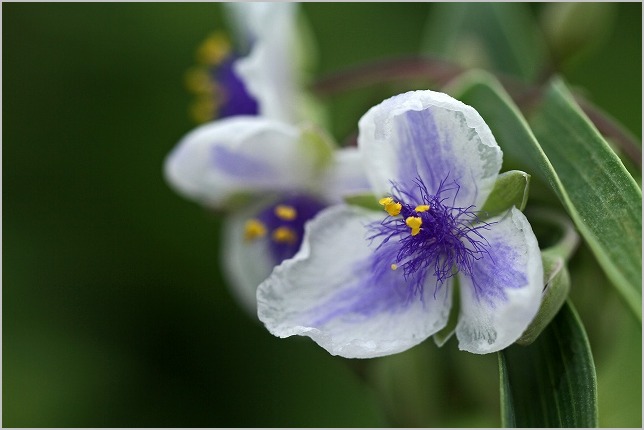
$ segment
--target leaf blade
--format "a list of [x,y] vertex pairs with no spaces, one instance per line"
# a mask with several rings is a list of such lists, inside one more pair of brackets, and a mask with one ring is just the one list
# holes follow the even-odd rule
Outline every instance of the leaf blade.
[[[594,254],[601,266],[636,317],[641,321],[641,192],[633,179],[607,144],[585,117],[571,106],[562,91],[561,84],[554,83],[541,109],[548,112],[547,117],[534,119],[538,124],[539,140],[503,88],[491,75],[481,72],[475,72],[464,77],[452,90],[460,100],[475,107],[487,122],[505,153],[519,163],[518,168],[526,171],[550,185]],[[577,182],[573,180],[575,170],[565,168],[560,157],[555,157],[556,169],[549,157],[562,145],[561,140],[550,136],[552,125],[547,125],[554,117],[566,118],[584,131],[583,138],[568,135],[566,142],[570,145],[582,145],[584,138],[591,139],[593,157],[583,159],[593,161],[591,168],[600,173],[599,179],[607,174],[602,165],[606,160],[610,161],[610,174],[621,177],[620,182],[628,187],[626,200],[630,204],[627,218],[629,228],[625,229],[619,216],[612,212],[609,198],[614,198],[602,188],[595,187],[595,182]],[[577,171],[584,169],[577,156],[565,156],[568,161],[579,164]],[[600,217],[597,208],[602,208]]]
[[[580,216],[588,221],[577,226],[597,258],[599,263],[613,283],[641,315],[642,226],[641,222],[642,202],[641,190],[608,144],[581,111],[562,81],[557,79],[551,85],[542,105],[531,120],[535,135],[561,181]],[[580,205],[585,200],[591,204]]]
[[597,384],[594,364],[587,336],[571,303],[567,302],[552,322],[536,341],[526,348],[515,344],[499,353],[499,360],[501,391],[502,421],[504,426],[529,427],[594,427],[598,426],[597,407]]

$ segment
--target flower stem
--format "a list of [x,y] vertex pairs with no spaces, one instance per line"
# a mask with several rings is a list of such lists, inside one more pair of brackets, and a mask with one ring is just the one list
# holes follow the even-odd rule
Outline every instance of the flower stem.
[[[427,80],[428,84],[439,88],[468,70],[465,68],[438,58],[414,56],[408,56],[374,61],[346,68],[322,77],[312,84],[311,90],[321,97],[327,97],[379,84],[412,80]],[[635,137],[602,111],[579,95],[575,95],[575,99],[585,113],[604,137],[612,139],[616,146],[641,170],[642,166],[642,153],[641,146]],[[508,75],[495,74],[520,109],[524,112],[528,111],[541,97],[544,91],[543,84],[528,84]],[[539,81],[544,83],[549,82],[547,78]]]

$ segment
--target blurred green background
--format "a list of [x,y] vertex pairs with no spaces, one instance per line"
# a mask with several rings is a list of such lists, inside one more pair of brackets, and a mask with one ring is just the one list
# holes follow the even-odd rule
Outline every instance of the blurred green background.
[[[2,7],[3,113],[3,426],[16,427],[157,427],[383,426],[395,424],[433,426],[500,426],[496,356],[475,356],[459,352],[453,339],[440,350],[430,342],[403,354],[379,360],[353,361],[332,357],[307,339],[277,340],[233,302],[220,271],[219,218],[173,193],[162,178],[162,161],[180,138],[194,126],[187,113],[191,98],[182,85],[185,71],[194,63],[195,48],[209,33],[225,25],[218,3],[158,4],[37,4],[3,3]],[[632,319],[604,278],[598,278],[593,258],[583,247],[572,262],[573,297],[588,331],[597,364],[601,426],[641,427],[641,325]],[[370,59],[393,55],[416,54],[427,44],[425,26],[437,5],[422,3],[308,4],[302,5],[319,46],[317,76]],[[640,3],[622,3],[606,9],[605,32],[581,51],[556,66],[569,82],[641,139],[641,13]],[[340,141],[353,131],[358,117],[396,88],[389,87],[328,99],[335,137]],[[542,25],[547,5],[523,5],[531,18]]]

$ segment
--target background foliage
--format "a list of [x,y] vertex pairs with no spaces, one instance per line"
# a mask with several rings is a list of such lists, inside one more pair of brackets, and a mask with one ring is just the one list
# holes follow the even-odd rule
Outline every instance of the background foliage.
[[[218,4],[2,4],[3,43],[3,424],[10,427],[381,426],[392,424],[432,426],[500,426],[497,356],[475,356],[458,351],[453,339],[439,350],[431,341],[400,355],[379,359],[379,366],[332,357],[306,339],[277,340],[233,302],[219,268],[219,218],[174,194],[163,181],[161,168],[164,157],[192,124],[186,112],[191,98],[182,85],[185,70],[193,64],[195,48],[206,35],[224,25]],[[641,326],[622,303],[584,245],[571,261],[572,299],[587,330],[597,369],[600,426],[641,427]],[[572,45],[544,45],[558,59],[552,65],[575,87],[641,139],[641,3],[623,3],[606,8],[599,15],[588,6],[568,21],[571,33],[592,18],[599,36]],[[318,44],[317,76],[379,57],[416,54],[442,33],[424,27],[439,6],[422,3],[327,4],[307,3],[303,7]],[[397,84],[357,90],[327,98],[335,137],[341,141],[354,133],[357,119],[373,104],[414,84]],[[556,18],[547,14],[547,5],[523,5],[521,11],[545,32]],[[534,52],[526,51],[526,59],[541,58]]]

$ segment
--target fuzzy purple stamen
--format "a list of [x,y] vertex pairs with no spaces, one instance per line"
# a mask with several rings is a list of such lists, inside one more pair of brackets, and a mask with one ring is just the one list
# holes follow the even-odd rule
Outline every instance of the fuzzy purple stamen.
[[[487,230],[490,224],[479,220],[472,205],[464,208],[454,206],[460,187],[456,181],[443,180],[434,194],[430,194],[420,178],[414,180],[418,193],[403,189],[396,184],[392,184],[393,192],[391,197],[401,205],[400,215],[388,216],[381,222],[375,222],[368,225],[369,230],[373,233],[368,239],[373,240],[377,238],[382,240],[376,251],[372,271],[380,273],[384,270],[393,270],[389,267],[394,264],[397,270],[402,270],[410,285],[408,293],[410,299],[415,296],[423,297],[423,290],[427,276],[432,275],[436,280],[434,297],[446,281],[459,272],[468,276],[472,276],[473,262],[489,254],[488,249],[489,245],[480,230]],[[410,228],[406,223],[407,217],[418,217],[423,221],[420,230],[416,235],[412,235]],[[429,205],[430,209],[426,211],[415,211],[418,205]],[[420,202],[416,196],[422,197]]]

